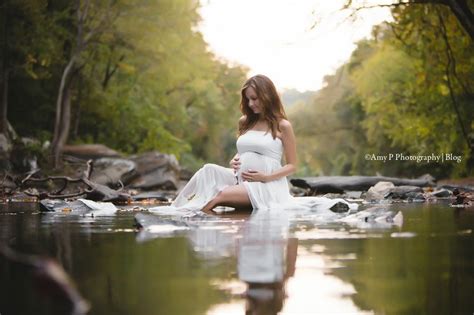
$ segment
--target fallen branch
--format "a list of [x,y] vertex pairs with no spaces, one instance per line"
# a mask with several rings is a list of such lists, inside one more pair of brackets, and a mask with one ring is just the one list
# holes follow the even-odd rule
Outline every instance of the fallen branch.
[[[29,196],[36,197],[40,199],[44,199],[49,198],[49,199],[68,198],[76,197],[84,195],[92,192],[95,188],[95,184],[89,180],[93,169],[93,161],[88,159],[87,164],[87,168],[85,172],[83,177],[79,178],[73,178],[66,176],[49,176],[45,178],[31,178],[40,171],[38,170],[29,173],[20,183],[20,188],[24,188],[29,183],[44,183],[52,181],[55,182],[62,182],[62,186],[57,190],[50,193],[48,192],[42,192],[36,193],[25,190],[24,192]],[[61,194],[67,187],[71,183],[82,183],[88,187],[77,192],[75,193]]]
[[[50,176],[43,178],[33,178],[33,176],[39,172],[37,171],[30,173],[20,182],[19,187],[24,189],[24,193],[30,196],[35,197],[41,200],[46,199],[63,199],[84,196],[89,199],[97,201],[127,201],[131,197],[127,194],[116,191],[104,185],[95,183],[90,180],[93,170],[93,160],[87,160],[87,168],[84,172],[82,178],[73,178],[66,176]],[[41,183],[52,182],[61,182],[61,187],[53,192],[32,192],[25,189],[29,183]],[[81,189],[77,192],[71,193],[63,193],[69,184],[75,184],[79,183],[85,185],[86,188]]]

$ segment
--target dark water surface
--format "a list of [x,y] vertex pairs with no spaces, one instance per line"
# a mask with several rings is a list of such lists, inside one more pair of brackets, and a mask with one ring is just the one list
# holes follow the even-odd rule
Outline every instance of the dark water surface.
[[[40,214],[35,203],[13,203],[0,205],[0,242],[19,252],[52,257],[69,273],[82,295],[91,305],[90,314],[245,314],[246,310],[251,314],[474,314],[474,210],[454,209],[442,204],[395,204],[390,208],[402,211],[404,218],[403,226],[375,226],[368,224],[322,223],[307,217],[289,221],[264,217],[250,220],[248,216],[230,216],[211,220],[201,219],[179,224],[169,218],[160,218],[161,223],[150,228],[149,232],[138,233],[134,228],[134,213],[122,213],[108,217],[84,217],[67,214]],[[51,306],[60,298],[38,294],[25,268],[9,263],[0,256],[0,314],[47,314],[62,313]]]

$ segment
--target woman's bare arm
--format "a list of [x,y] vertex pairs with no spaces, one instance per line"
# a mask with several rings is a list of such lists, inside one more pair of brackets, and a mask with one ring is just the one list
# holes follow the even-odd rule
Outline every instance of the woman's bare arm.
[[276,171],[271,174],[264,174],[258,171],[253,171],[243,172],[242,176],[245,180],[252,181],[268,182],[293,174],[296,170],[297,157],[296,150],[296,141],[292,126],[290,122],[286,120],[283,120],[280,122],[281,138],[283,145],[286,163],[283,167]]
[[282,177],[290,175],[296,172],[297,155],[296,150],[296,141],[294,133],[292,126],[290,122],[286,120],[283,120],[280,122],[281,138],[283,145],[286,163],[283,167],[276,171],[271,174],[268,174],[265,181],[271,181],[276,180]]

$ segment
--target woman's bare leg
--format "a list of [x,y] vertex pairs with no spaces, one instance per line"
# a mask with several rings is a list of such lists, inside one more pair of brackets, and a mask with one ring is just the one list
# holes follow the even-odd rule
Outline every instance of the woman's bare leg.
[[218,206],[243,207],[251,207],[251,203],[246,189],[243,185],[236,185],[227,187],[219,193],[219,194],[206,204],[206,206],[201,210],[207,213],[212,213],[211,210]]

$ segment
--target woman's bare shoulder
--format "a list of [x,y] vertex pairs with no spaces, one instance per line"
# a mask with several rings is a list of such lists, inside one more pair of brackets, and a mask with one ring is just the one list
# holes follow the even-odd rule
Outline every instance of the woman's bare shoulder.
[[285,119],[281,119],[279,122],[279,127],[282,132],[288,131],[292,130],[292,126],[290,122],[289,121]]
[[248,118],[246,117],[248,116],[244,115],[240,117],[238,123],[239,126],[242,126],[246,120]]

